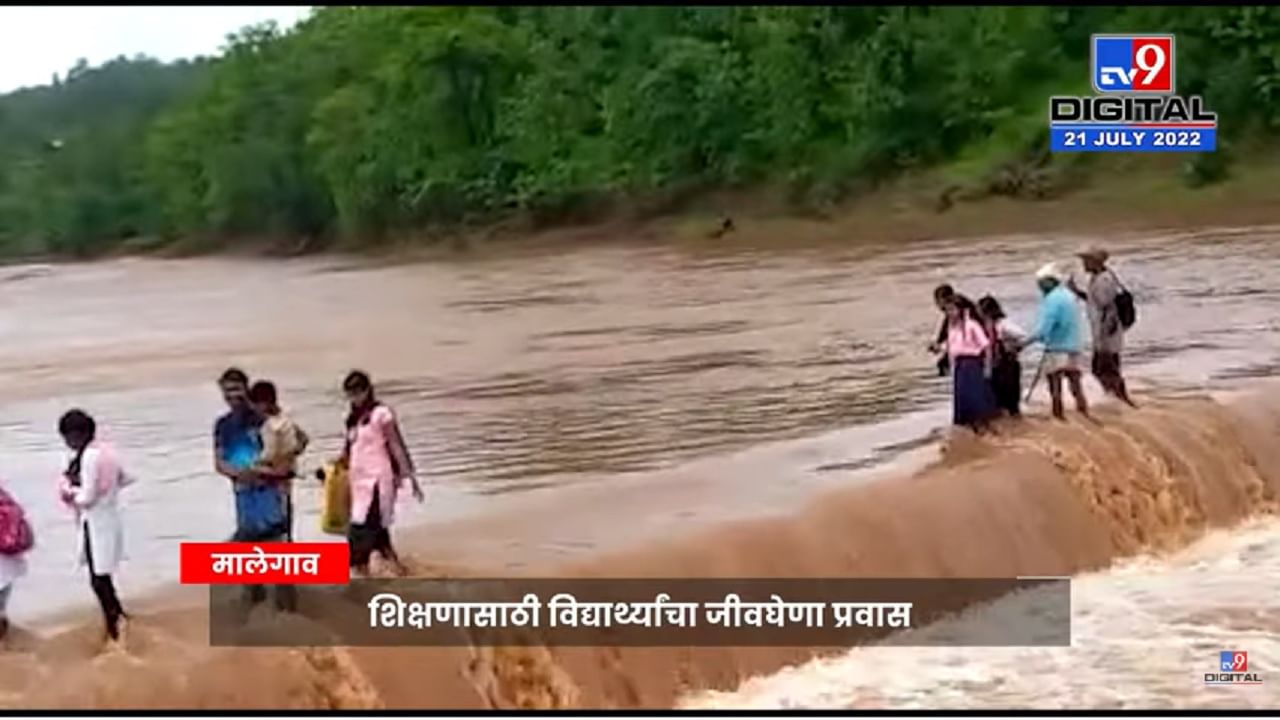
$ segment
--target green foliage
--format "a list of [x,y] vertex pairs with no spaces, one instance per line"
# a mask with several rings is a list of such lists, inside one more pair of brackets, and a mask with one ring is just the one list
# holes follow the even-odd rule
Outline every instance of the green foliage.
[[[144,58],[120,59],[94,69],[81,63],[52,85],[0,96],[0,253],[82,253],[157,237],[217,240],[250,233],[373,239],[386,232],[442,224],[491,221],[513,211],[557,218],[610,198],[671,198],[710,188],[765,183],[784,185],[800,205],[825,205],[904,170],[946,163],[957,182],[968,182],[1043,155],[1045,98],[1049,93],[1087,92],[1088,38],[1092,32],[1177,32],[1180,92],[1202,94],[1221,115],[1224,139],[1273,132],[1280,124],[1280,7],[644,7],[337,7],[322,7],[288,33],[266,23],[234,34],[218,59],[168,65]],[[1226,176],[1228,156],[1191,158],[1186,181],[1202,185]]]
[[143,142],[151,120],[183,94],[191,78],[207,71],[202,64],[182,63],[166,65],[145,58],[117,59],[91,70],[82,61],[53,86],[21,90],[0,98],[0,251],[25,254],[44,253],[83,254],[155,226],[157,205],[142,179],[144,169]]

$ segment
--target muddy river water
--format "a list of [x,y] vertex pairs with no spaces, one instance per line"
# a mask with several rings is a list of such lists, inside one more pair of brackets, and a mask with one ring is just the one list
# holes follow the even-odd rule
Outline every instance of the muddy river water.
[[[947,389],[923,348],[938,324],[930,290],[947,280],[972,297],[993,292],[1017,322],[1032,324],[1035,303],[1034,270],[1051,259],[1073,268],[1072,253],[1092,237],[1034,235],[891,244],[574,247],[415,264],[386,265],[332,258],[297,260],[121,260],[85,265],[0,268],[0,393],[0,477],[32,514],[40,540],[10,611],[23,620],[92,601],[72,563],[73,527],[52,492],[63,454],[54,428],[59,413],[74,405],[91,410],[141,481],[127,495],[128,559],[120,584],[131,593],[173,582],[180,541],[224,539],[233,529],[233,508],[227,484],[211,472],[211,428],[221,406],[214,380],[230,364],[278,383],[283,403],[316,439],[305,466],[314,467],[337,448],[343,408],[339,380],[353,366],[372,372],[383,399],[397,409],[429,490],[426,506],[406,505],[401,519],[410,524],[456,521],[549,498],[577,487],[632,483],[689,466],[735,473],[745,451],[768,446],[741,483],[725,479],[725,507],[768,509],[779,497],[841,482],[934,439],[947,421]],[[1139,391],[1225,389],[1275,374],[1280,365],[1280,228],[1136,234],[1108,239],[1118,272],[1138,298],[1140,314],[1125,359]],[[1141,573],[1121,568],[1082,581],[1077,604],[1125,596],[1099,591],[1123,582],[1179,597],[1174,619],[1221,604],[1218,592],[1273,604],[1262,621],[1221,626],[1221,637],[1197,639],[1166,622],[1159,632],[1194,643],[1201,654],[1227,649],[1236,632],[1266,670],[1280,667],[1276,638],[1277,527],[1263,524],[1227,537],[1235,582],[1201,583],[1187,557],[1146,561]],[[889,671],[864,648],[834,665],[807,666],[739,695],[700,698],[699,704],[850,705],[842,690]],[[880,682],[886,705],[1015,704],[1030,693],[1011,675],[995,685],[952,678],[944,661],[918,684]],[[1136,656],[1150,633],[1139,624],[1113,623],[1090,636],[1088,622],[1081,641]],[[303,485],[297,492],[299,538],[317,538],[318,488]],[[1060,674],[1093,662],[1084,655],[1045,654],[1031,659]],[[1005,652],[989,660],[1012,668],[1024,660]],[[637,520],[619,507],[618,526]]]

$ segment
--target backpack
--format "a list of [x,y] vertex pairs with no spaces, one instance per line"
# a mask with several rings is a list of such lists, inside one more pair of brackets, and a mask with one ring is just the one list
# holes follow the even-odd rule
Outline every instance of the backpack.
[[999,325],[1000,320],[993,324],[992,331],[995,353],[995,359],[998,364],[1006,364],[1019,361],[1020,353],[1009,347],[1007,340]]
[[1120,291],[1116,295],[1115,302],[1118,318],[1124,330],[1129,330],[1136,322],[1136,310],[1134,297],[1120,281],[1113,271],[1112,276],[1116,281]]
[[19,555],[28,551],[34,546],[34,535],[31,527],[26,518],[23,510],[12,497],[0,488],[0,555]]

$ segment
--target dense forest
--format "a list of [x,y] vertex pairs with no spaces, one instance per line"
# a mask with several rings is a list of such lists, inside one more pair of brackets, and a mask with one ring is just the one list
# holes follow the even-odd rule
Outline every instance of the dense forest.
[[1222,145],[1273,131],[1280,119],[1280,7],[601,7],[325,7],[286,33],[267,23],[232,35],[218,58],[171,64],[123,58],[92,69],[81,63],[50,85],[0,96],[0,252],[7,254],[84,254],[109,249],[133,238],[226,238],[267,235],[370,242],[391,232],[496,220],[519,213],[551,223],[620,200],[661,201],[721,188],[775,186],[798,204],[831,203],[908,170],[974,156],[992,164],[1045,155],[1047,95],[1088,92],[1089,35],[1096,32],[1177,32],[1178,92],[1201,95],[1220,116]]

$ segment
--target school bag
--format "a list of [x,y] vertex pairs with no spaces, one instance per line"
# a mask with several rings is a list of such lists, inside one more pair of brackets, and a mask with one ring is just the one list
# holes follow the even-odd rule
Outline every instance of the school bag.
[[12,556],[22,554],[30,550],[34,545],[34,534],[22,508],[7,492],[0,488],[0,555]]
[[1112,272],[1112,276],[1119,287],[1119,291],[1116,296],[1115,303],[1118,318],[1124,330],[1129,330],[1136,322],[1136,308],[1134,298],[1117,276]]

